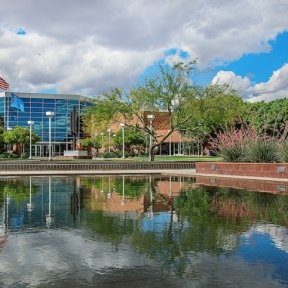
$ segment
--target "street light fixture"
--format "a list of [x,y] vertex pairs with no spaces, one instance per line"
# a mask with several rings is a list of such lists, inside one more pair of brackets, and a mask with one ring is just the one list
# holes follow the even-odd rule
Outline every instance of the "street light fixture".
[[27,122],[30,127],[30,139],[29,154],[29,159],[32,159],[32,126],[34,125],[34,121],[29,120],[28,122]]
[[120,127],[122,128],[122,158],[125,159],[125,138],[124,140],[125,135],[124,128],[125,130],[125,125],[124,123],[120,123]]
[[149,114],[148,116],[147,114],[147,118],[149,122],[150,137],[149,138],[149,158],[151,161],[151,156],[152,156],[151,152],[152,146],[152,123],[155,117],[153,114]]
[[49,160],[51,160],[51,149],[52,151],[51,147],[52,149],[51,144],[51,121],[52,117],[56,114],[52,111],[47,111],[46,114],[47,118],[48,116],[49,122]]
[[107,129],[108,135],[108,151],[110,154],[110,147],[111,133],[111,129]]

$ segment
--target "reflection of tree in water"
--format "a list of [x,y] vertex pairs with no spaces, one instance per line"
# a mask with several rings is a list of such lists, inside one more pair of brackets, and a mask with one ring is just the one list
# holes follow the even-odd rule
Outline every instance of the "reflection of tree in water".
[[[24,202],[28,200],[29,198],[30,189],[29,182],[29,177],[25,177],[27,178],[13,178],[1,179],[0,182],[0,200],[4,199],[5,195],[9,195],[11,199],[16,200],[14,201]],[[32,193],[35,193],[37,189],[35,185],[32,185],[31,190]],[[3,203],[3,201],[0,202]]]
[[[150,182],[145,179],[142,184],[137,183],[141,193],[145,193],[146,208],[152,206],[153,215],[148,218],[146,212],[136,217],[132,217],[128,213],[116,214],[100,211],[90,211],[83,209],[81,217],[81,223],[97,233],[97,237],[101,237],[115,245],[116,250],[121,242],[130,239],[135,249],[162,264],[166,267],[170,267],[170,271],[180,276],[196,276],[193,268],[197,263],[197,259],[204,254],[216,255],[229,255],[237,248],[240,242],[240,237],[254,222],[263,221],[281,225],[285,224],[288,205],[287,196],[276,195],[265,193],[248,192],[228,188],[202,187],[184,190],[169,201],[170,211],[157,213],[153,210],[157,199],[157,178],[152,178]],[[121,191],[121,178],[112,183],[116,191]],[[96,186],[101,190],[101,182],[97,181]],[[108,186],[107,181],[102,186],[104,191]],[[160,221],[160,217],[164,217],[165,221]],[[146,223],[152,224],[147,228]],[[129,194],[128,189],[124,192]],[[152,191],[152,199],[150,193]]]
[[278,195],[267,193],[254,192],[252,191],[239,190],[232,188],[206,187],[204,188],[213,195],[210,205],[210,210],[229,221],[237,222],[254,221],[260,220],[278,225],[288,226],[288,195]]

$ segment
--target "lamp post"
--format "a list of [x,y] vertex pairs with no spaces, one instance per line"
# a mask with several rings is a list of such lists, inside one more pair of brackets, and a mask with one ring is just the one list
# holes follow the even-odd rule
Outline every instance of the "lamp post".
[[120,123],[120,127],[122,128],[122,158],[125,159],[125,141],[124,136],[125,138],[125,133],[124,128],[125,130],[125,125],[124,123]]
[[152,158],[151,160],[152,155],[151,151],[152,147],[152,123],[155,117],[153,114],[149,114],[148,116],[147,114],[147,118],[149,122],[150,137],[149,138],[149,159],[151,162]]
[[49,160],[51,160],[51,120],[54,115],[55,115],[53,111],[47,111],[46,114],[47,118],[48,116],[49,122]]
[[108,135],[108,151],[110,154],[110,142],[111,138],[110,140],[111,136],[111,129],[107,129]]
[[27,122],[30,127],[30,139],[29,154],[29,159],[32,159],[32,126],[34,125],[34,121],[29,120],[28,122]]
[[170,132],[171,133],[169,136],[169,156],[173,155],[172,154],[172,149],[171,142],[172,138],[171,135],[172,134],[170,129],[169,128],[168,133]]

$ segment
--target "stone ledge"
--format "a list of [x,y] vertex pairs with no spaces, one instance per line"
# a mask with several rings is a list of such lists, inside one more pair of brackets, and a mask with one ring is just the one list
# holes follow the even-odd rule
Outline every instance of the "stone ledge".
[[203,174],[220,175],[243,176],[259,177],[287,179],[288,177],[288,163],[242,163],[220,162],[196,162],[195,165],[196,169],[196,173]]

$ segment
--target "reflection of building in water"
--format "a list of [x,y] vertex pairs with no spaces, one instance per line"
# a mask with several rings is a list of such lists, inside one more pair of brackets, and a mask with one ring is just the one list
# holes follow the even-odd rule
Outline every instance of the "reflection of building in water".
[[[108,181],[104,188],[102,184],[102,178],[100,187],[93,186],[92,188],[81,188],[81,192],[83,200],[83,206],[88,209],[115,213],[128,212],[132,212],[141,213],[148,212],[152,215],[155,212],[170,211],[173,203],[173,196],[176,196],[182,188],[188,187],[182,180],[181,177],[163,177],[150,181],[146,178],[148,185],[147,189],[137,197],[129,197],[125,193],[125,177],[122,177],[122,183],[121,187],[117,189],[120,191],[115,190],[114,186],[115,178],[108,177]],[[107,177],[105,177],[106,181]]]
[[9,206],[6,210],[6,228],[16,231],[20,229],[30,229],[41,228],[60,227],[69,225],[75,222],[76,217],[79,213],[79,206],[77,203],[77,208],[70,209],[75,203],[70,203],[70,197],[73,193],[75,185],[75,179],[72,177],[41,177],[21,178],[19,177],[15,183],[10,178],[10,182],[2,179],[1,185],[6,186],[6,190],[15,190],[16,185],[20,183],[21,187],[23,186],[24,193],[19,196],[19,193],[15,193],[10,197]]
[[[84,208],[96,211],[101,211],[115,213],[125,213],[129,212],[134,213],[134,215],[146,213],[150,206],[152,214],[165,211],[171,211],[173,204],[173,197],[178,194],[184,184],[180,177],[162,177],[156,178],[152,177],[151,185],[149,187],[147,176],[129,177],[124,175],[122,178],[108,177],[102,177],[103,181],[98,177],[93,178],[89,177],[87,182],[82,181],[86,177],[43,177],[34,176],[36,177],[15,178],[8,180],[0,180],[3,187],[6,185],[6,190],[15,191],[11,195],[9,203],[9,210],[5,217],[2,214],[7,210],[3,210],[4,204],[1,207],[1,223],[4,223],[3,216],[5,219],[5,227],[15,231],[22,229],[51,228],[67,226],[80,222],[81,209]],[[96,181],[98,185],[92,185],[90,181]],[[16,187],[20,188],[16,194]]]
[[107,212],[117,213],[126,212],[134,212],[139,213],[143,212],[144,207],[143,206],[144,199],[144,195],[142,195],[138,198],[131,198],[129,199],[125,198],[125,202],[123,206],[123,196],[118,191],[114,191],[114,193],[108,192],[109,196],[105,194],[100,189],[94,188],[90,189],[89,187],[85,189],[81,189],[81,193],[83,193],[83,207],[93,210],[97,210]]
[[4,246],[7,241],[7,236],[8,222],[9,206],[10,200],[10,196],[6,194],[4,194],[3,197],[3,206],[0,205],[0,248]]
[[243,189],[253,191],[261,192],[265,192],[277,194],[288,194],[288,184],[284,182],[259,180],[242,179],[232,178],[218,177],[214,177],[196,176],[196,185],[214,186],[221,187],[228,187],[238,189]]

